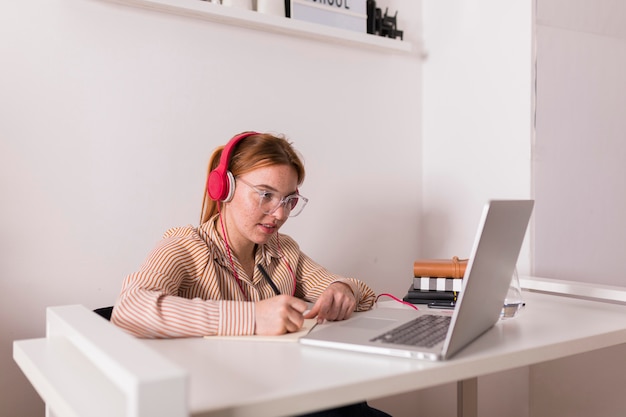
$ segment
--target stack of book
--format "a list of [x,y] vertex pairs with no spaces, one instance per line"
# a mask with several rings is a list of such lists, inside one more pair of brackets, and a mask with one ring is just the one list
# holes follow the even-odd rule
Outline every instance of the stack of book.
[[448,301],[452,302],[456,301],[457,295],[462,289],[463,278],[467,264],[467,260],[462,260],[455,256],[451,259],[427,259],[417,260],[414,262],[413,281],[406,295],[403,300],[414,304],[426,304],[437,301]]

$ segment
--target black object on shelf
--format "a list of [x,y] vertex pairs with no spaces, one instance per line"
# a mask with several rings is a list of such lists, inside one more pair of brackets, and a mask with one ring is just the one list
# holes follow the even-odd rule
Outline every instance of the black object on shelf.
[[397,10],[393,16],[388,15],[388,9],[387,7],[383,16],[382,10],[376,7],[376,0],[367,0],[366,11],[367,9],[367,33],[385,37],[393,38],[394,39],[399,37],[403,41],[403,31],[397,28]]

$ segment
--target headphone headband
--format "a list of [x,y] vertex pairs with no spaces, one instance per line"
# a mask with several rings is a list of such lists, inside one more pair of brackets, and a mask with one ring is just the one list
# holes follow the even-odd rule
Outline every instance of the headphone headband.
[[234,148],[240,141],[248,137],[260,133],[253,131],[249,131],[234,136],[223,148],[218,166],[210,172],[207,181],[207,191],[210,198],[216,201],[227,202],[231,200],[234,194],[235,186],[234,177],[228,168]]

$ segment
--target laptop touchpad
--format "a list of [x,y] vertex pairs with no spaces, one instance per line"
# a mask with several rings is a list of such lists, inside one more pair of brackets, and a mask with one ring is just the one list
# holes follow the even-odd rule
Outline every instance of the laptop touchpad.
[[385,327],[394,322],[395,320],[379,318],[369,318],[364,317],[360,318],[357,318],[348,322],[342,323],[343,326],[347,326],[355,328],[370,329],[380,329]]

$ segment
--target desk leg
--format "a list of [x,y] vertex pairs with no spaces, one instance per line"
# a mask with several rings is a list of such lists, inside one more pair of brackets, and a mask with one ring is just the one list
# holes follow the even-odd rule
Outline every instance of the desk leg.
[[476,377],[457,382],[457,417],[477,417],[478,415],[477,411],[478,407],[478,388],[477,379]]

